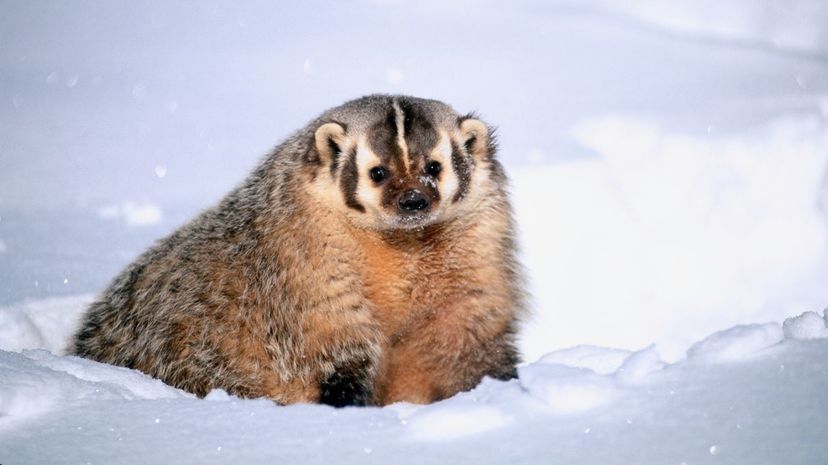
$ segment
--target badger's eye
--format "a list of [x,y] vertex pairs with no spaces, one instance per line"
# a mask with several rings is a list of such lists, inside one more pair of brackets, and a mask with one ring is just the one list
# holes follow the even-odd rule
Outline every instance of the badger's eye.
[[388,175],[386,169],[380,166],[378,166],[371,169],[369,173],[370,178],[376,183],[379,183],[386,179]]
[[431,161],[426,167],[426,171],[430,176],[434,177],[438,176],[441,171],[442,168],[440,163],[436,161]]

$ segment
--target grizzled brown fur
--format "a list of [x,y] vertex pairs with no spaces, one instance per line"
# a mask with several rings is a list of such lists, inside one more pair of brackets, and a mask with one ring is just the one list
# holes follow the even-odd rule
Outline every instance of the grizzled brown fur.
[[496,158],[491,129],[472,116],[460,116],[442,102],[399,96],[374,95],[352,101],[326,112],[278,146],[243,183],[218,204],[149,249],[119,275],[89,309],[71,347],[71,353],[104,362],[134,368],[202,397],[216,387],[242,397],[268,397],[280,403],[321,402],[333,405],[383,405],[398,401],[432,402],[472,388],[486,375],[501,379],[513,378],[518,357],[514,344],[516,324],[524,306],[504,173]]

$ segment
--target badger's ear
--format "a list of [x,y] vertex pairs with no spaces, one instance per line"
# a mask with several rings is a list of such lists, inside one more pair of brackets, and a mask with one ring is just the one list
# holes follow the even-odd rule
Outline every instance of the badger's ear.
[[469,153],[477,159],[483,159],[488,157],[489,145],[489,130],[485,123],[478,119],[472,118],[462,119],[460,125],[460,129],[464,145],[468,153]]
[[345,140],[345,130],[343,126],[337,123],[326,123],[319,127],[315,132],[315,146],[318,154],[323,165],[328,166],[335,166],[338,156],[342,150],[342,147]]

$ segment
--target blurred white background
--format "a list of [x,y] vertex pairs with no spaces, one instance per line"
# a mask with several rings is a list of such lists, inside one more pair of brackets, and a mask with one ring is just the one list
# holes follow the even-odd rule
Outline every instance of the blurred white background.
[[510,174],[535,313],[526,323],[521,346],[528,361],[556,348],[588,344],[637,349],[654,342],[667,360],[680,357],[688,344],[716,329],[742,322],[775,320],[828,305],[825,214],[822,203],[828,144],[828,4],[820,1],[552,1],[494,2],[470,0],[450,3],[393,1],[273,3],[269,2],[0,2],[0,305],[100,291],[114,274],[152,242],[219,198],[242,179],[270,148],[326,108],[370,92],[403,93],[444,100],[461,112],[475,110],[500,129],[501,156]]

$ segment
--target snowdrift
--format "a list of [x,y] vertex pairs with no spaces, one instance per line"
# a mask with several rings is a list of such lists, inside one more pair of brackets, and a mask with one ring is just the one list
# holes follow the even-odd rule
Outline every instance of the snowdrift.
[[[778,323],[741,325],[714,333],[694,344],[680,362],[663,363],[653,345],[634,352],[593,346],[579,346],[547,354],[537,362],[519,366],[519,378],[505,383],[486,378],[476,389],[432,405],[395,404],[384,408],[333,408],[317,405],[278,406],[264,399],[241,400],[217,389],[201,400],[138,372],[39,349],[8,350],[30,344],[31,327],[54,342],[67,334],[88,296],[60,302],[34,302],[0,309],[7,330],[0,339],[0,459],[14,464],[110,463],[133,464],[160,463],[329,463],[332,456],[342,463],[561,463],[572,464],[757,463],[814,464],[828,456],[826,407],[828,403],[828,334],[825,317],[812,311]],[[64,315],[63,325],[38,317],[39,313]]]

